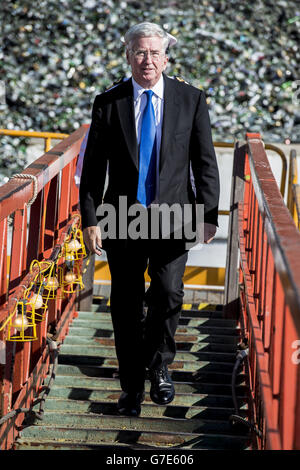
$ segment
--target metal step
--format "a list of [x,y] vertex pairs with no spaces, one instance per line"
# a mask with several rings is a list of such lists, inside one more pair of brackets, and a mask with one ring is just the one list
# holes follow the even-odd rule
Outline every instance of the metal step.
[[[179,325],[199,326],[201,324],[208,326],[217,326],[222,327],[222,326],[235,328],[236,324],[235,320],[222,318],[222,312],[218,312],[218,317],[215,312],[202,311],[200,318],[199,311],[195,311],[193,316],[189,313],[191,312],[187,310],[182,312],[179,321]],[[81,311],[77,319],[74,319],[74,325],[79,321],[86,321],[88,320],[92,322],[103,321],[107,321],[111,322],[111,316],[110,312],[87,312]],[[129,316],[130,312],[127,313]]]
[[[81,355],[91,357],[95,357],[95,361],[97,362],[97,358],[101,357],[112,358],[116,358],[115,348],[111,347],[103,347],[100,345],[93,345],[87,344],[78,346],[77,344],[65,344],[61,346],[60,351],[61,355]],[[227,363],[234,363],[236,360],[236,353],[214,352],[207,352],[203,351],[199,352],[183,351],[179,351],[176,355],[176,362],[184,362],[188,363],[194,361],[202,361],[206,362],[209,361]]]
[[[236,334],[232,336],[228,335],[222,335],[220,331],[217,332],[217,334],[209,332],[205,334],[199,334],[199,330],[183,328],[178,328],[175,335],[175,340],[183,342],[195,342],[199,343],[204,342],[217,343],[224,344],[228,344],[236,346],[240,340],[240,336]],[[93,328],[72,326],[71,332],[70,332],[73,336],[88,337],[92,339],[99,338],[105,338],[107,342],[106,344],[114,345],[114,336],[112,328],[103,328],[99,329]]]
[[[219,420],[228,420],[231,415],[234,414],[234,408],[210,406],[202,406],[176,405],[176,402],[166,406],[162,406],[152,403],[148,396],[147,400],[143,403],[141,417],[158,418],[168,418],[194,419],[198,418],[202,419]],[[73,397],[64,399],[50,396],[47,399],[47,411],[66,413],[93,413],[101,415],[118,415],[116,403],[119,397],[115,393],[115,402],[111,398],[111,402],[91,400],[91,398],[84,400],[77,400]],[[241,409],[241,416],[247,417],[247,409]]]
[[[71,361],[76,359],[77,362],[78,357],[63,355],[65,356],[60,357],[60,365],[63,365],[67,366],[66,370],[66,374],[71,375],[84,375],[90,377],[99,377],[114,378],[118,377],[117,363],[112,359],[110,365],[108,361],[103,366],[99,360],[99,365],[73,365]],[[201,370],[197,368],[193,371],[181,370],[173,370],[176,364],[175,362],[169,366],[169,374],[174,381],[193,382],[224,384],[231,384],[232,373],[228,372],[227,373]],[[246,384],[247,376],[243,371],[237,375],[236,383],[239,385]]]
[[[177,333],[182,333],[199,334],[203,333],[219,335],[228,335],[235,336],[240,334],[239,328],[231,326],[231,323],[228,327],[223,325],[217,326],[215,325],[216,321],[212,321],[208,319],[199,319],[198,322],[195,318],[190,320],[195,324],[187,325],[181,325],[180,323],[177,329]],[[86,328],[88,323],[88,329],[95,332],[100,330],[109,331],[113,331],[113,328],[111,320],[101,318],[92,320],[86,320],[82,317],[78,317],[73,320],[72,328],[77,327]]]
[[[43,420],[24,421],[24,427],[15,445],[16,450],[58,450],[93,450],[126,448],[135,449],[158,449],[253,449],[253,439],[247,426],[237,427],[232,425],[229,419],[235,412],[231,389],[232,373],[236,359],[237,345],[240,341],[240,331],[234,320],[223,319],[221,310],[197,308],[183,310],[176,334],[177,352],[175,360],[169,367],[169,372],[174,382],[176,394],[172,403],[166,406],[155,405],[150,398],[150,381],[145,381],[145,399],[142,405],[141,415],[137,418],[121,416],[117,413],[117,402],[121,392],[118,377],[118,363],[115,352],[113,331],[109,308],[103,310],[103,304],[93,305],[92,312],[80,312],[70,327],[69,334],[60,348],[54,382],[45,401]],[[245,418],[249,417],[248,375],[242,365],[236,375],[236,392],[240,415]]]
[[[132,417],[100,414],[89,412],[84,413],[72,412],[64,412],[60,411],[45,411],[42,422],[37,419],[34,423],[34,427],[41,428],[46,425],[57,427],[71,427],[105,429],[118,430],[125,429],[137,431],[154,431],[159,432],[166,431],[170,432],[201,433],[210,433],[239,435],[241,430],[233,428],[228,419],[200,419],[198,418],[188,419],[172,417]],[[27,434],[27,430],[33,428],[30,426],[24,429],[23,436]],[[245,433],[248,433],[246,426]]]
[[[91,388],[92,390],[117,391],[120,393],[120,387],[119,380],[115,378],[91,376],[91,377],[81,374],[79,368],[75,371],[68,366],[64,365],[58,365],[56,373],[56,376],[53,388],[62,386],[78,388],[76,387],[84,387],[85,390],[88,389],[87,394]],[[231,398],[231,384],[220,384],[199,382],[174,382],[176,390],[176,395],[181,394],[192,396],[195,394],[216,395],[220,395]],[[248,389],[246,385],[241,384],[236,387],[238,397],[242,397],[243,399],[247,399],[247,395]],[[150,388],[150,384],[147,380],[145,383],[145,391],[149,392]],[[73,372],[78,372],[76,376]]]
[[[48,398],[68,399],[73,400],[79,400],[98,401],[102,403],[116,403],[121,393],[117,383],[116,385],[116,389],[105,389],[101,382],[97,384],[97,388],[86,382],[77,386],[73,386],[75,381],[72,381],[72,386],[67,386],[64,382],[61,386],[53,384]],[[226,395],[178,393],[179,388],[176,383],[176,394],[171,406],[184,406],[188,407],[195,406],[203,406],[224,407],[229,408],[233,407],[233,401],[230,395],[226,396]],[[247,397],[238,396],[239,409],[248,410],[248,401]],[[150,383],[146,387],[146,394],[144,404],[153,405],[149,395]]]
[[[209,373],[221,374],[225,376],[232,373],[234,364],[232,363],[205,361],[174,361],[169,367],[169,371],[176,375],[177,372],[188,372],[198,376],[200,373],[204,372],[204,374]],[[79,350],[70,354],[62,352],[59,357],[59,363],[68,364],[74,364],[75,361],[77,364],[101,366],[103,368],[115,368],[117,371],[118,363],[116,358],[103,356],[89,355],[85,351],[80,354]]]
[[22,431],[22,436],[18,443],[19,450],[36,449],[36,448],[46,450],[56,449],[65,450],[95,450],[108,449],[117,451],[119,448],[130,447],[130,449],[186,449],[221,450],[225,448],[227,450],[246,450],[251,449],[251,439],[247,436],[226,435],[195,433],[173,432],[169,432],[165,430],[162,432],[127,430],[124,426],[120,430],[85,428],[53,427],[45,424],[45,426],[33,426]]
[[[177,361],[208,361],[221,362],[234,363],[236,360],[236,353],[225,352],[221,351],[205,351],[201,350],[196,352],[189,350],[183,350],[178,351],[176,355]],[[115,347],[104,347],[101,345],[94,342],[94,344],[88,343],[81,343],[80,346],[75,341],[75,344],[70,342],[63,344],[60,350],[62,354],[69,354],[73,355],[80,354],[80,350],[84,355],[90,356],[103,357],[111,357],[116,358]]]
[[[196,341],[200,338],[196,336],[195,337],[183,336],[176,335],[177,340],[176,343],[177,351],[194,352],[203,352],[208,351],[230,353],[236,355],[236,344],[224,343],[202,342]],[[114,347],[115,343],[113,338],[97,337],[83,336],[76,336],[70,333],[66,338],[64,342],[65,345],[96,345],[106,347]]]

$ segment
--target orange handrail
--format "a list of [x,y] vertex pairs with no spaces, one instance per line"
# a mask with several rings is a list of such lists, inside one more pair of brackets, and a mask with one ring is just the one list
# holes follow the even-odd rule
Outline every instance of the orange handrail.
[[300,235],[282,198],[272,172],[259,134],[247,134],[248,147],[245,164],[245,176],[250,175],[245,181],[244,201],[240,205],[239,214],[240,262],[240,287],[241,323],[248,338],[249,352],[250,383],[256,419],[263,436],[259,443],[261,449],[282,450],[300,449],[300,340],[300,266],[299,262],[300,244]]
[[[50,301],[45,320],[37,325],[37,339],[31,343],[27,342],[12,343],[6,340],[6,329],[1,327],[7,320],[17,300],[21,298],[24,290],[30,281],[29,268],[33,260],[50,260],[57,247],[62,245],[70,226],[78,219],[78,190],[74,180],[77,158],[82,140],[86,132],[86,125],[82,127],[32,163],[23,172],[0,187],[0,239],[1,243],[0,260],[0,344],[5,344],[5,363],[0,365],[1,416],[5,416],[14,408],[28,408],[47,373],[50,357],[46,344],[46,338],[49,333],[56,335],[58,341],[62,341],[67,332],[69,323],[76,316],[75,293],[70,294],[68,299],[57,298]],[[25,414],[19,413],[16,417],[5,422],[0,428],[0,439],[1,449],[10,449],[16,437],[18,428]],[[9,249],[8,234],[12,218],[12,227],[11,246]],[[10,267],[7,266],[7,259],[10,254]]]

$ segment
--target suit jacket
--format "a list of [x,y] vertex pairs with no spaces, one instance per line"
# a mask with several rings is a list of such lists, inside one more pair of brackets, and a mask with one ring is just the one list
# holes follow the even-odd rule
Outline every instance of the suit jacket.
[[[162,136],[159,165],[159,203],[175,204],[190,204],[196,202],[204,205],[204,221],[218,225],[219,175],[211,134],[210,121],[204,92],[184,82],[169,78],[164,73],[164,104]],[[134,113],[132,80],[130,79],[95,97],[93,106],[92,118],[82,171],[80,187],[80,202],[83,228],[97,224],[96,209],[102,203],[107,167],[109,176],[108,185],[103,201],[117,206],[120,196],[127,196],[128,205],[136,203],[139,163]],[[194,191],[192,184],[194,179]]]

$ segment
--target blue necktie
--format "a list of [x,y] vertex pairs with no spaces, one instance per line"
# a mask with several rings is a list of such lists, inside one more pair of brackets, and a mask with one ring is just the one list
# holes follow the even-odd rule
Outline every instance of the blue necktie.
[[155,194],[155,182],[156,174],[155,176],[156,164],[156,142],[155,135],[156,137],[155,115],[152,100],[153,91],[150,90],[145,91],[147,98],[147,103],[143,114],[140,141],[139,164],[139,176],[137,198],[140,203],[146,207],[154,200]]

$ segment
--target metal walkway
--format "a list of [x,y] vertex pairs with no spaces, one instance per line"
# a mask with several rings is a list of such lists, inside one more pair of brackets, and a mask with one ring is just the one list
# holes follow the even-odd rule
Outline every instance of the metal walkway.
[[[118,415],[116,407],[120,392],[111,318],[106,304],[94,304],[91,312],[81,312],[71,325],[69,333],[60,348],[54,382],[45,401],[43,420],[26,418],[20,437],[15,444],[15,450],[34,449],[52,450],[57,449],[100,449],[110,446],[149,449],[153,448],[182,449],[252,449],[254,444],[253,437],[246,427],[232,425],[228,418],[235,412],[231,388],[232,372],[236,357],[237,344],[240,340],[240,331],[234,320],[224,319],[220,306],[209,305],[210,311],[205,304],[193,305],[193,309],[183,310],[176,334],[177,350],[175,361],[169,369],[175,383],[176,395],[174,401],[168,406],[156,406],[149,397],[150,382],[146,380],[146,396],[140,417],[135,418]],[[236,390],[241,416],[248,417],[249,393],[246,370],[241,366],[236,377]],[[47,376],[45,384],[50,380]]]

